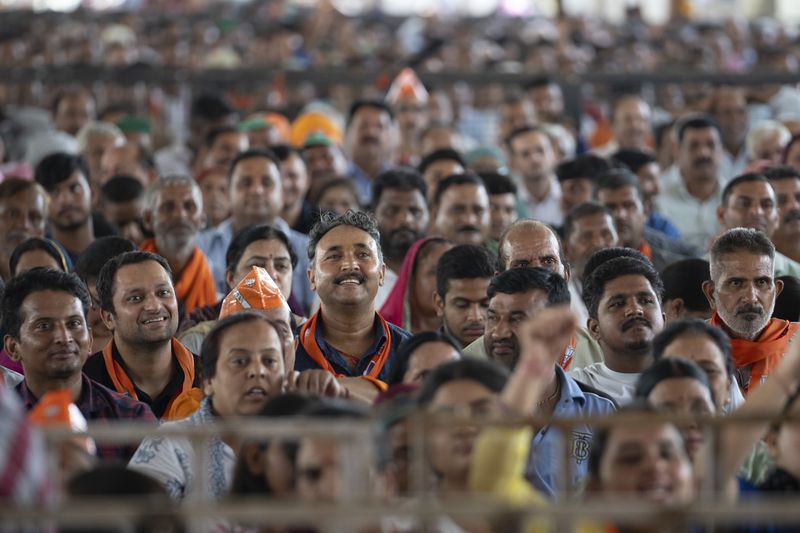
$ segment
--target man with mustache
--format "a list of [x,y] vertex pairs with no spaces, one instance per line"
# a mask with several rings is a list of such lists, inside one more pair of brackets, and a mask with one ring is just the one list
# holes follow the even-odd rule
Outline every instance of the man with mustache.
[[396,350],[402,341],[410,337],[408,332],[389,323],[375,311],[374,301],[379,287],[384,283],[385,267],[380,246],[380,236],[375,220],[365,213],[349,210],[342,215],[325,214],[314,226],[309,235],[308,256],[310,263],[307,274],[311,287],[319,296],[320,308],[298,329],[295,367],[297,371],[323,369],[334,375],[351,397],[370,403],[378,393],[386,389],[386,381],[394,370]]
[[778,214],[780,222],[771,237],[777,250],[794,261],[800,261],[800,171],[788,165],[768,168],[763,172],[770,182],[776,194]]
[[431,225],[430,234],[442,236],[456,244],[464,244],[481,245],[488,239],[490,227],[490,209],[488,192],[482,180],[474,174],[461,174],[451,176],[440,182],[436,189],[431,206]]
[[380,309],[394,286],[408,250],[415,241],[425,236],[429,220],[429,215],[426,200],[426,187],[421,175],[415,170],[409,167],[396,167],[379,175],[373,187],[372,207],[381,237],[381,248],[386,266],[385,283],[379,290],[375,302],[376,309]]
[[99,273],[96,288],[102,321],[113,334],[112,341],[86,361],[84,371],[90,378],[115,391],[148,404],[158,418],[174,418],[175,400],[179,395],[200,384],[199,358],[191,353],[174,337],[178,326],[178,305],[169,264],[163,257],[149,252],[134,251],[124,253],[108,260]]
[[192,178],[182,175],[166,175],[158,178],[148,189],[145,199],[144,224],[154,234],[154,238],[146,240],[139,245],[142,250],[158,254],[166,259],[174,276],[175,284],[174,290],[183,314],[190,314],[195,308],[214,304],[216,300],[215,282],[209,265],[205,256],[196,243],[198,234],[205,224],[205,214],[202,207],[202,194],[198,185]]
[[711,280],[703,283],[703,290],[714,312],[710,322],[722,328],[730,336],[737,381],[746,395],[766,381],[774,368],[782,358],[798,327],[798,323],[779,319],[771,318],[776,298],[783,289],[783,281],[775,279],[774,265],[775,249],[769,239],[760,231],[750,228],[735,228],[725,232],[715,241],[711,249],[710,270]]
[[583,297],[590,316],[587,324],[589,332],[598,342],[603,352],[604,361],[571,371],[572,377],[609,395],[620,405],[630,402],[633,397],[634,388],[641,372],[653,362],[651,351],[652,340],[663,328],[665,318],[661,308],[663,287],[660,277],[651,264],[631,257],[617,257],[600,265],[584,280]]
[[596,179],[595,193],[598,201],[611,212],[621,245],[638,250],[644,254],[659,271],[675,261],[698,256],[697,252],[691,247],[679,242],[667,238],[661,233],[646,226],[646,217],[638,178],[628,169],[615,169],[599,175]]
[[611,141],[595,150],[599,155],[607,157],[620,149],[649,149],[652,136],[651,111],[650,105],[637,94],[624,94],[616,98],[613,104],[612,121],[611,127],[613,136]]
[[[776,194],[772,185],[763,174],[756,173],[748,173],[737,177],[727,184],[723,190],[721,204],[718,208],[717,213],[719,222],[724,231],[738,227],[755,229],[762,232],[769,238],[773,236],[779,224],[778,211],[776,207]],[[774,255],[774,266],[775,276],[791,275],[800,278],[800,264],[777,251]]]
[[44,237],[45,229],[46,194],[43,188],[35,182],[19,178],[8,177],[0,183],[0,278],[7,281],[10,277],[9,260],[14,248],[31,237]]
[[505,140],[509,156],[510,166],[518,180],[520,200],[531,217],[554,226],[560,226],[563,218],[560,205],[561,197],[561,190],[554,173],[554,169],[557,159],[552,142],[545,130],[531,126],[525,126],[512,131]]
[[362,203],[369,202],[374,181],[381,172],[387,169],[392,163],[399,139],[395,118],[390,107],[383,100],[364,99],[355,101],[350,108],[345,135],[345,153],[352,163],[348,171],[357,185]]

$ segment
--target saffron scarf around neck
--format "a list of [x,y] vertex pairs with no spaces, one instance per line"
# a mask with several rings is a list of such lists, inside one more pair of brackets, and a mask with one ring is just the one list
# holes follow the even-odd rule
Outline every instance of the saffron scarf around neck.
[[[134,384],[121,365],[113,358],[113,348],[114,344],[113,341],[107,344],[103,350],[102,354],[106,370],[114,386],[115,391],[121,394],[126,394],[135,400],[139,400]],[[175,397],[192,388],[195,378],[195,371],[194,358],[190,351],[180,343],[174,336],[171,340],[171,351],[180,366],[183,373],[184,377],[181,389]],[[172,404],[175,398],[172,398],[165,412],[169,412]]]
[[419,252],[424,245],[436,237],[425,237],[414,242],[408,251],[403,262],[396,282],[379,313],[389,322],[399,327],[410,330],[410,316],[411,297],[414,287],[413,279],[414,268]]
[[[731,345],[735,368],[750,366],[750,374],[749,384],[744,388],[746,393],[752,392],[756,388],[767,378],[783,357],[791,339],[792,339],[800,324],[781,319],[771,318],[757,340],[752,341],[743,339],[731,338]],[[710,321],[714,325],[725,329],[721,317],[715,312]]]
[[[316,335],[317,322],[320,316],[321,310],[318,310],[302,325],[298,336],[298,340],[308,355],[323,369],[337,377],[349,377],[336,371],[324,355],[316,340]],[[376,312],[376,317],[380,320],[385,336],[385,340],[378,350],[378,353],[373,356],[363,376],[377,385],[382,384],[378,377],[388,358],[391,350],[391,331],[387,322],[380,314]]]
[[[175,273],[179,278],[174,280],[176,298],[184,304],[184,312],[187,316],[196,308],[215,304],[217,302],[214,278],[205,256],[196,245],[190,259],[179,274]],[[148,239],[141,243],[140,250],[159,254],[154,239]]]

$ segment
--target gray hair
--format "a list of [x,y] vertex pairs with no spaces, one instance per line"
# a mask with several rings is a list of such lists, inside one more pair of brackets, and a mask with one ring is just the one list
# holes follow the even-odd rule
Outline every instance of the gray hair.
[[194,197],[198,205],[198,209],[202,211],[203,207],[203,202],[201,189],[195,180],[188,176],[180,174],[167,174],[158,177],[148,188],[145,194],[145,209],[152,212],[155,210],[160,192],[165,188],[170,187],[187,186],[191,188]]
[[720,263],[725,255],[740,252],[747,252],[755,255],[768,256],[773,266],[773,277],[774,269],[775,247],[768,237],[762,232],[756,229],[739,227],[726,231],[715,240],[710,251],[710,271],[711,279],[716,282],[719,278],[720,272]]
[[792,136],[789,130],[780,122],[773,120],[763,120],[757,124],[755,128],[751,129],[747,134],[745,142],[747,155],[750,160],[755,160],[758,154],[756,152],[758,146],[763,140],[776,133],[779,135],[779,142],[782,147],[788,143]]
[[325,213],[321,216],[319,221],[315,223],[309,233],[309,240],[307,249],[309,260],[313,263],[315,257],[317,244],[328,232],[337,227],[342,225],[351,226],[366,232],[375,242],[377,248],[379,261],[383,262],[383,257],[380,242],[380,235],[376,221],[372,216],[365,212],[348,209],[344,214],[340,215],[333,213]]
[[116,146],[120,146],[125,143],[125,137],[122,131],[115,125],[111,123],[95,121],[88,123],[81,128],[76,135],[77,147],[79,153],[83,153],[86,149],[90,138],[101,136],[113,137]]

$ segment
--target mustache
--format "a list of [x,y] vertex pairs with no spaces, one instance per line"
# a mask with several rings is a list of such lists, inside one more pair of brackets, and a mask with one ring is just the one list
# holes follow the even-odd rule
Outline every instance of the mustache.
[[635,317],[626,321],[622,324],[621,329],[623,332],[628,330],[632,328],[638,324],[644,325],[651,329],[652,329],[652,325],[650,321],[643,317]]
[[480,230],[478,227],[470,225],[466,225],[468,226],[463,226],[457,229],[458,232],[479,232]]
[[746,304],[736,308],[735,313],[736,316],[747,314],[756,314],[761,316],[765,313],[764,309],[758,306]]
[[366,277],[362,274],[357,272],[350,272],[352,273],[347,273],[339,275],[334,279],[334,283],[338,284],[346,280],[354,279],[360,283],[364,283],[366,281]]
[[705,164],[712,164],[713,162],[712,158],[708,158],[702,157],[704,158],[699,158],[694,161],[695,166],[696,165]]
[[800,210],[796,209],[792,209],[794,210],[789,211],[783,219],[782,222],[786,223],[791,222],[796,220],[800,220]]

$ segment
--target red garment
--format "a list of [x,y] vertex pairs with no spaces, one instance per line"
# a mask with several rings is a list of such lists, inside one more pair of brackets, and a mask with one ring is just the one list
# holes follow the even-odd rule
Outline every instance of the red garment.
[[[767,325],[757,340],[753,341],[731,338],[731,345],[734,364],[736,368],[750,367],[749,382],[741,384],[745,395],[752,391],[765,381],[784,356],[789,344],[800,324],[781,319],[771,318]],[[714,326],[723,327],[723,321],[715,311],[710,321]]]
[[409,249],[398,274],[398,278],[393,288],[379,312],[387,321],[399,327],[410,331],[410,324],[405,324],[406,318],[410,311],[410,303],[411,291],[413,290],[412,275],[417,256],[421,247],[434,237],[426,237],[416,241]]

